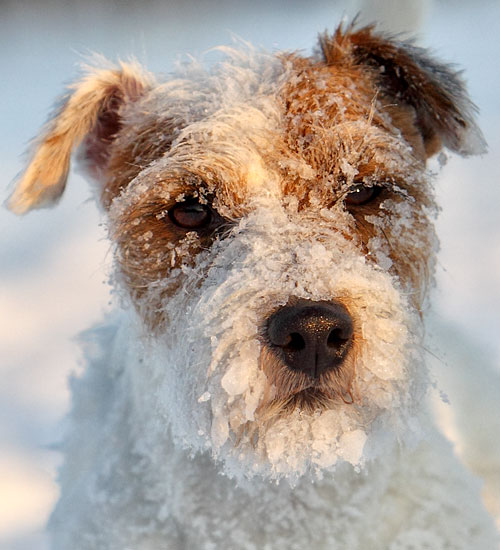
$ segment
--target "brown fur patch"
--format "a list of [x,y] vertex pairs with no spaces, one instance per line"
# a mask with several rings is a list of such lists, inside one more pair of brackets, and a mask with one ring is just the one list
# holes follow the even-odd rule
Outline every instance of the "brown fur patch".
[[110,160],[106,168],[105,184],[102,189],[101,199],[104,206],[109,208],[113,199],[121,193],[135,177],[143,171],[150,163],[159,158],[170,149],[172,143],[176,136],[179,127],[177,123],[172,120],[158,120],[157,114],[144,114],[140,119],[140,125],[134,120],[130,128],[127,124],[122,133],[110,152]]
[[415,109],[417,126],[421,133],[427,156],[434,154],[440,147],[441,140],[449,149],[459,152],[467,152],[468,146],[464,141],[465,134],[469,131],[476,132],[475,124],[472,116],[475,109],[464,93],[465,87],[460,75],[449,66],[436,62],[428,56],[427,52],[409,42],[401,42],[374,32],[374,25],[355,30],[351,25],[345,30],[340,26],[332,36],[326,33],[320,36],[320,49],[325,62],[332,65],[345,64],[362,66],[367,73],[371,71],[373,80],[379,86],[382,94],[397,105],[410,105]]
[[[300,208],[330,207],[342,200],[353,184],[385,185],[379,197],[368,204],[348,208],[352,218],[352,233],[345,237],[356,241],[362,254],[368,254],[370,240],[381,234],[388,247],[393,271],[405,289],[412,294],[416,307],[420,308],[428,275],[427,262],[432,239],[428,229],[428,220],[423,208],[432,208],[432,199],[428,187],[419,175],[423,167],[423,147],[412,107],[387,105],[377,100],[377,86],[371,72],[344,62],[335,67],[289,54],[282,61],[293,69],[278,98],[283,107],[284,129],[270,134],[265,148],[255,150],[269,170],[279,173],[283,195],[297,199]],[[162,300],[182,284],[182,276],[177,276],[153,298],[152,293],[180,265],[194,263],[196,255],[209,247],[217,231],[245,215],[247,186],[245,167],[236,165],[234,159],[215,156],[218,164],[194,168],[191,161],[217,144],[195,142],[180,145],[182,153],[171,159],[168,173],[151,176],[156,181],[114,220],[114,237],[118,245],[118,259],[123,276],[137,306],[144,302],[144,295],[148,292],[148,318],[156,327]],[[103,196],[106,203],[127,187],[128,181],[141,172],[143,168],[166,153],[177,130],[167,119],[162,124],[153,122],[154,115],[147,115],[140,124],[125,128],[113,146],[108,171],[110,177]],[[167,211],[182,198],[206,194],[220,217],[210,230],[198,234],[177,229],[168,218]],[[382,206],[387,199],[400,203],[412,204],[414,230],[421,246],[406,245],[394,231],[394,224]],[[371,220],[376,218],[382,220],[376,228]],[[377,257],[368,255],[368,260],[377,263]],[[159,131],[164,133],[163,141],[158,139]],[[285,387],[288,383],[282,379],[280,386]],[[305,166],[302,174],[296,166]]]

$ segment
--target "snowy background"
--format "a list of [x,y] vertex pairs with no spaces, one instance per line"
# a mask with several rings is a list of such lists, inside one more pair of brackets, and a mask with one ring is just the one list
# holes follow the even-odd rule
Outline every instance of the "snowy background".
[[[100,319],[110,300],[106,282],[110,261],[109,248],[87,185],[78,174],[73,174],[61,203],[55,210],[35,212],[21,219],[0,209],[0,550],[44,549],[41,531],[58,493],[54,475],[60,458],[51,446],[59,439],[63,428],[61,419],[68,406],[67,376],[81,368],[75,335]],[[232,33],[270,49],[299,49],[309,52],[319,30],[333,29],[342,16],[358,10],[354,2],[330,0],[218,0],[82,2],[3,0],[0,4],[0,64],[3,77],[0,93],[0,133],[1,199],[7,198],[9,184],[23,166],[21,154],[47,117],[56,96],[76,76],[81,56],[96,50],[113,59],[134,55],[152,71],[168,72],[177,58],[187,52],[196,55],[211,47],[229,42]],[[463,66],[472,98],[481,108],[480,121],[491,151],[482,158],[467,159],[451,158],[440,176],[438,194],[443,210],[437,227],[442,241],[430,347],[436,356],[437,377],[448,383],[446,371],[460,363],[460,368],[471,368],[475,378],[500,379],[500,176],[499,96],[500,74],[500,2],[496,0],[436,0],[432,5],[426,1],[426,15],[419,33],[420,44],[429,46],[443,58]],[[500,388],[491,383],[493,399],[500,394]]]

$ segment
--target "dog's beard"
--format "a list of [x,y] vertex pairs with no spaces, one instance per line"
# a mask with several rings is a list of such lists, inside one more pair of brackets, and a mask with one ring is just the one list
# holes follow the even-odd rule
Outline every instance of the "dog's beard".
[[[346,461],[358,468],[392,444],[418,432],[413,420],[426,386],[426,372],[419,352],[419,322],[391,275],[368,263],[352,242],[320,222],[295,224],[276,211],[264,211],[252,215],[241,228],[200,257],[196,266],[184,271],[184,288],[166,301],[167,335],[156,338],[150,347],[151,379],[156,381],[157,395],[151,414],[165,418],[176,440],[194,451],[209,451],[222,463],[227,474],[241,477],[259,474],[275,478],[285,477],[292,479],[309,471],[331,468],[340,461]],[[290,374],[269,349],[262,335],[262,328],[270,314],[288,301],[290,295],[316,301],[337,300],[347,308],[354,320],[355,332],[352,348],[347,359],[337,372],[328,373],[313,382],[304,375]],[[269,226],[280,227],[279,235]]]

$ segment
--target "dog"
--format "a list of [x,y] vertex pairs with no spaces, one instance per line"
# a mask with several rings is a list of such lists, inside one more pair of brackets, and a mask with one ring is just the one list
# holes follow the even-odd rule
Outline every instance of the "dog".
[[50,522],[54,548],[82,550],[253,549],[494,549],[499,541],[492,519],[481,505],[479,482],[462,467],[428,411],[425,398],[431,381],[424,361],[422,317],[433,276],[437,240],[432,223],[437,211],[426,161],[444,148],[464,156],[483,152],[484,140],[474,121],[475,110],[459,74],[415,45],[376,32],[375,28],[351,25],[320,35],[317,50],[309,57],[296,53],[269,54],[245,44],[220,49],[221,59],[208,70],[195,61],[180,66],[172,78],[156,78],[135,62],[113,65],[102,60],[73,85],[35,145],[33,155],[8,204],[16,214],[55,204],[63,193],[74,148],[95,185],[97,199],[105,213],[114,250],[114,281],[120,307],[101,325],[83,335],[88,368],[72,383],[71,429],[64,445],[65,461],[60,473],[61,496]]

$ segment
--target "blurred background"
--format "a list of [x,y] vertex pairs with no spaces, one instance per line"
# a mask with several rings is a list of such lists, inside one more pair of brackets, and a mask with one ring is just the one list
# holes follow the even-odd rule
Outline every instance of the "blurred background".
[[[396,30],[415,27],[419,43],[432,49],[440,57],[462,66],[474,102],[481,108],[480,123],[489,144],[488,155],[469,159],[450,157],[439,178],[437,192],[442,210],[437,226],[442,245],[434,294],[428,345],[435,378],[452,405],[438,406],[444,427],[456,441],[458,453],[479,473],[500,481],[499,444],[486,456],[469,452],[457,434],[460,427],[496,412],[488,404],[500,401],[500,199],[499,168],[500,2],[496,0],[373,1],[321,0],[142,0],[102,1],[53,0],[1,0],[0,5],[0,63],[3,84],[0,91],[0,198],[7,198],[10,183],[23,167],[23,152],[46,120],[56,97],[76,75],[83,56],[96,51],[112,59],[134,56],[152,71],[168,73],[186,53],[197,56],[213,46],[229,43],[233,34],[271,50],[292,49],[310,53],[319,31],[333,29],[343,17],[351,18],[362,7],[365,19],[386,17],[385,7],[392,4],[392,13],[399,13]],[[43,528],[57,495],[56,472],[60,459],[55,447],[65,427],[62,420],[69,405],[68,376],[82,369],[76,335],[99,319],[109,307],[110,291],[106,283],[112,256],[88,185],[79,174],[72,173],[65,195],[57,209],[34,212],[21,219],[0,208],[0,550],[46,549]],[[491,427],[469,429],[473,438],[500,439],[500,419]],[[493,509],[498,503],[490,489],[489,504]],[[487,407],[475,414],[479,401]]]

